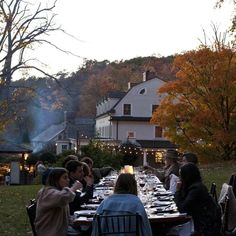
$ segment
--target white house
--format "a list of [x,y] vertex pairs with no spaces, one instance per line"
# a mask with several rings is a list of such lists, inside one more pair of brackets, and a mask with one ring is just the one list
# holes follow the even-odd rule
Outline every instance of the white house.
[[[143,82],[136,84],[129,84],[129,89],[126,94],[117,92],[109,93],[107,97],[97,104],[96,131],[99,135],[100,139],[113,141],[117,143],[126,141],[128,139],[137,142],[141,145],[143,152],[143,164],[146,164],[147,158],[151,162],[156,162],[159,157],[160,160],[161,154],[164,150],[176,148],[176,145],[175,145],[163,137],[163,129],[157,125],[151,124],[150,121],[153,111],[158,107],[163,95],[158,94],[157,90],[166,82],[156,77],[152,72],[145,72],[143,75]],[[155,157],[150,159],[147,155]]]

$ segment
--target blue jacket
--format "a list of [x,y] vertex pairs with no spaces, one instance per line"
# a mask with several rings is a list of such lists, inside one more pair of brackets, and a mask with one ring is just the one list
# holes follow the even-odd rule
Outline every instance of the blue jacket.
[[[138,197],[132,194],[113,194],[103,201],[99,206],[96,212],[97,214],[101,214],[106,213],[106,215],[124,214],[137,213],[141,216],[140,235],[143,236],[152,236],[152,230],[146,212],[142,203]],[[93,225],[93,229],[92,236],[96,236],[98,235],[96,222],[94,220]]]

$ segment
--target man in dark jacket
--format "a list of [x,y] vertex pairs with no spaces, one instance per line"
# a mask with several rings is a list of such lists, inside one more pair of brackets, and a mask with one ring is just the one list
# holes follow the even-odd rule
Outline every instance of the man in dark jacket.
[[83,167],[83,163],[80,162],[76,160],[70,160],[66,165],[66,169],[68,170],[69,174],[70,182],[70,186],[72,186],[74,182],[78,180],[78,181],[83,182],[84,179],[86,183],[86,186],[83,187],[82,192],[76,192],[76,197],[75,195],[74,201],[69,204],[70,208],[70,214],[73,215],[74,211],[80,210],[80,206],[83,204],[89,202],[87,201],[93,197],[93,185],[94,181],[92,177],[90,176],[85,176],[84,178]]

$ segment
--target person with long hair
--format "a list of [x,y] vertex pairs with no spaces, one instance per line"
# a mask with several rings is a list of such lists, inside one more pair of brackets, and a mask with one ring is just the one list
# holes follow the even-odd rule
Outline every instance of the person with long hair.
[[175,201],[179,211],[182,213],[186,213],[192,216],[194,225],[194,231],[195,231],[194,235],[213,236],[221,235],[219,231],[220,225],[220,217],[219,213],[218,208],[212,197],[209,193],[207,188],[202,182],[202,180],[198,166],[192,163],[187,163],[180,168],[180,181],[177,186],[177,190],[175,194]]
[[73,201],[75,194],[76,190],[81,189],[83,185],[78,181],[76,181],[73,186],[69,189],[69,182],[68,171],[64,168],[55,168],[51,170],[48,176],[46,185],[42,188],[39,191],[36,198],[37,204],[36,209],[35,228],[38,236],[43,236],[47,235],[54,236],[63,236],[67,235],[67,231],[69,224],[69,203]]
[[[114,193],[110,196],[102,201],[102,202],[96,210],[96,214],[115,215],[129,214],[133,214],[138,213],[141,219],[140,230],[140,235],[147,236],[145,235],[152,236],[152,232],[150,224],[144,207],[141,201],[137,195],[137,183],[134,176],[132,174],[124,173],[119,175],[114,188]],[[98,235],[96,221],[93,221],[93,230],[92,235],[94,236]]]
[[182,164],[193,163],[197,165],[198,163],[198,159],[197,155],[191,152],[186,152],[188,153],[184,153],[182,157]]

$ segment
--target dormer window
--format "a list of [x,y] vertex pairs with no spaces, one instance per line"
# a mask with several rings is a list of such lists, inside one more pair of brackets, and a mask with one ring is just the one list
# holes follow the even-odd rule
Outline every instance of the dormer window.
[[152,115],[154,113],[159,106],[160,105],[152,105]]
[[131,104],[123,104],[123,114],[126,115],[131,115]]
[[140,95],[142,95],[146,93],[146,89],[144,88],[142,88],[139,92]]
[[162,127],[158,126],[155,126],[155,138],[159,138],[163,136],[163,132]]

